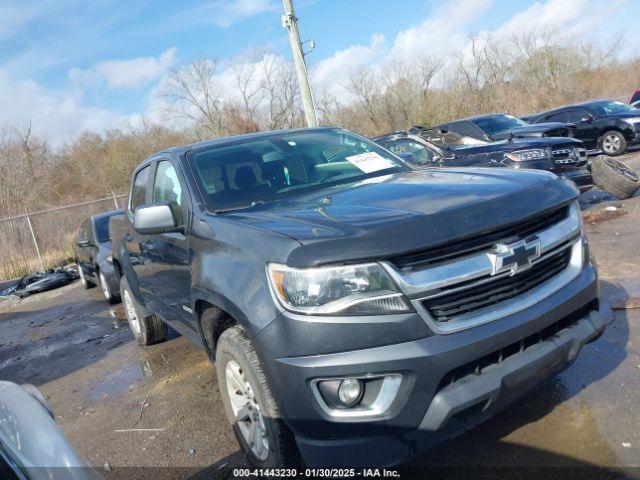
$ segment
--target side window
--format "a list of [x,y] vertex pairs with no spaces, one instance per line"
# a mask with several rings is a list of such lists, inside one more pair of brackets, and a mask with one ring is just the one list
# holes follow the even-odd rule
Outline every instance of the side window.
[[130,195],[129,208],[133,211],[137,207],[141,205],[145,202],[146,195],[146,191],[148,180],[150,167],[146,166],[137,173],[134,179]]
[[566,121],[570,123],[580,123],[586,118],[590,116],[588,112],[584,109],[574,109],[566,112]]
[[[559,113],[551,114],[543,119],[542,122],[566,122],[566,115],[563,111]],[[539,123],[541,122],[536,122]]]
[[153,202],[169,202],[171,205],[179,225],[182,224],[182,212],[181,208],[183,204],[183,196],[182,187],[179,181],[177,173],[174,167],[169,161],[164,160],[159,162],[157,166],[153,189]]

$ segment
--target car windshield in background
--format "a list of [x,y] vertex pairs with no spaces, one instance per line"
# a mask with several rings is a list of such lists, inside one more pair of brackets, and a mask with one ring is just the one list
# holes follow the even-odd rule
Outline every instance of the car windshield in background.
[[627,104],[621,102],[613,101],[604,101],[602,102],[595,102],[590,105],[590,109],[597,113],[599,115],[609,115],[621,113],[639,113],[639,110]]
[[190,152],[188,156],[204,199],[209,209],[217,212],[242,208],[265,202],[275,201],[291,193],[328,187],[362,180],[408,169],[408,167],[387,151],[370,141],[342,130],[325,129],[291,132],[256,138],[230,145],[206,148]]
[[528,123],[520,119],[510,115],[501,115],[495,116],[485,117],[473,120],[474,123],[487,134],[491,135],[510,129],[529,125]]

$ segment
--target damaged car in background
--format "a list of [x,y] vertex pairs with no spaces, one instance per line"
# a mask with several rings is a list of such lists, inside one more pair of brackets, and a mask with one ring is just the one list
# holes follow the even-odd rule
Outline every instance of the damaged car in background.
[[467,141],[479,140],[483,142],[490,142],[508,139],[515,137],[572,137],[576,126],[565,122],[546,122],[533,125],[522,119],[511,115],[495,113],[497,114],[479,115],[439,125],[433,128],[453,132],[467,138]]
[[582,192],[592,188],[592,180],[585,148],[582,142],[572,138],[554,137],[515,138],[490,142],[469,138],[454,132],[436,128],[431,129],[415,127],[410,130],[396,131],[373,139],[374,141],[395,153],[414,165],[420,167],[507,167],[517,169],[534,169],[550,171],[573,181]]
[[575,136],[584,142],[588,149],[599,149],[605,154],[611,156],[617,156],[626,152],[629,146],[640,144],[640,109],[628,104],[611,100],[598,100],[566,106],[524,117],[527,121],[531,122],[533,128],[540,125],[545,125],[549,122],[569,122],[575,125]]

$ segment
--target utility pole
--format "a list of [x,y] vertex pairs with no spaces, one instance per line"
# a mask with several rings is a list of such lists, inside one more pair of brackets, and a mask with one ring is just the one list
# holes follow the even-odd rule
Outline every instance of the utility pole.
[[305,112],[306,121],[308,127],[316,127],[318,123],[307,73],[302,46],[297,25],[297,20],[293,7],[292,0],[283,0],[285,13],[282,17],[282,24],[284,28],[287,28],[295,65]]

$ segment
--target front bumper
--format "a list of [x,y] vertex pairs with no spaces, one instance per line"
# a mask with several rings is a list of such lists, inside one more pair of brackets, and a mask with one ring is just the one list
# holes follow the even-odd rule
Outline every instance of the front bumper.
[[[273,389],[283,417],[296,436],[297,444],[306,463],[310,466],[383,466],[401,463],[431,446],[449,438],[490,417],[531,388],[570,365],[584,344],[600,335],[604,329],[610,315],[597,307],[598,290],[595,270],[589,265],[578,277],[564,288],[530,308],[492,322],[452,334],[433,335],[410,342],[354,351],[301,357],[281,358],[268,363],[268,372],[274,385],[287,385],[287,389]],[[392,406],[378,418],[356,420],[328,417],[312,394],[310,383],[314,378],[339,376],[378,375],[386,373],[402,373],[403,380]],[[515,345],[523,347],[515,353],[505,354]],[[500,352],[505,352],[503,360],[495,361]]]

